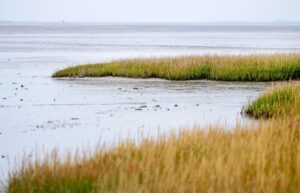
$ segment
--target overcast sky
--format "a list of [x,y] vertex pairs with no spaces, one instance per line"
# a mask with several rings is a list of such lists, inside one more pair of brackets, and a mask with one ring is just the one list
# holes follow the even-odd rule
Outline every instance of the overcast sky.
[[81,21],[104,22],[209,22],[232,21],[248,21],[253,22],[276,21],[300,21],[300,0],[0,0],[0,20],[19,21]]

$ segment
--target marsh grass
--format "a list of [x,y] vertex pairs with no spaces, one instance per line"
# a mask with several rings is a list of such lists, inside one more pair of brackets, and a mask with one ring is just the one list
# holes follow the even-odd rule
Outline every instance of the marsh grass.
[[245,114],[255,118],[262,118],[279,117],[283,118],[300,115],[300,84],[296,83],[294,84],[290,84],[273,88],[268,91],[249,104],[249,106],[245,108]]
[[46,193],[80,192],[131,193],[135,192],[152,193],[194,193],[204,192],[209,193],[252,193],[256,192],[271,193],[295,193],[300,192],[300,124],[299,117],[287,120],[263,122],[258,125],[243,127],[238,126],[233,130],[226,130],[226,128],[217,128],[184,130],[179,133],[162,137],[158,139],[146,139],[139,144],[132,142],[123,143],[110,150],[99,149],[93,156],[71,156],[64,161],[60,161],[54,153],[43,161],[33,161],[23,165],[22,169],[13,172],[9,179],[8,191],[12,193],[37,193],[41,192]]
[[92,64],[75,66],[60,70],[53,74],[53,77],[99,77],[110,76],[136,78],[159,78],[171,80],[186,80],[205,79],[231,81],[272,81],[281,80],[300,79],[300,55],[278,55],[261,55],[239,56],[189,56],[162,58],[135,59],[114,61],[108,63],[98,64]]

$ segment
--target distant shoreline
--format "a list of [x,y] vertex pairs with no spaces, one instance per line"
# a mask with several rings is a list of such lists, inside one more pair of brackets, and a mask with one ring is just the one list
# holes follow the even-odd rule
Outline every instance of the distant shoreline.
[[250,21],[226,21],[206,22],[195,22],[185,21],[181,22],[167,21],[160,22],[150,21],[138,21],[134,22],[116,21],[107,22],[103,21],[69,21],[65,20],[57,21],[21,21],[5,20],[1,20],[0,24],[50,24],[89,24],[110,25],[168,25],[166,26],[171,25],[169,26],[176,25],[188,25],[209,26],[300,26],[300,21],[264,21],[260,22]]

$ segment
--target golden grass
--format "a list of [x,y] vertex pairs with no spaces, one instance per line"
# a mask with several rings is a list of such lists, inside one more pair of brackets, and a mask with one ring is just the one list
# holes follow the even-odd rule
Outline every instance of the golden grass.
[[111,76],[135,78],[161,78],[171,80],[185,80],[206,79],[232,81],[270,81],[281,80],[300,79],[300,55],[284,55],[278,54],[276,55],[261,55],[239,56],[189,56],[160,58],[136,59],[113,61],[108,63],[83,65],[71,67],[58,71],[53,74],[53,77],[96,77]]
[[250,116],[257,118],[283,117],[283,118],[300,115],[300,86],[299,82],[294,84],[290,84],[273,88],[263,94],[249,105],[245,110],[245,113]]
[[292,118],[287,120],[263,122],[259,124],[241,128],[238,124],[234,130],[226,130],[226,128],[217,128],[186,130],[176,134],[155,139],[144,140],[140,145],[133,142],[124,143],[108,151],[100,150],[91,157],[85,156],[81,157],[75,156],[60,162],[54,154],[41,162],[37,161],[24,164],[22,169],[15,172],[10,176],[8,190],[12,193],[25,193],[51,192],[55,193],[78,192],[133,193],[225,193],[300,193],[300,119]]

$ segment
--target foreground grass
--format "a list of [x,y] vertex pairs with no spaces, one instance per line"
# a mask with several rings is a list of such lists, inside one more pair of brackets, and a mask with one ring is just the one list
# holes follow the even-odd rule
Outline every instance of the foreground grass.
[[266,55],[238,56],[191,56],[170,58],[150,59],[136,59],[115,61],[108,63],[83,65],[71,67],[58,71],[52,75],[54,77],[96,77],[111,76],[137,78],[160,78],[172,80],[185,80],[206,79],[232,81],[270,81],[281,80],[300,79],[300,55],[281,55]]
[[245,109],[245,113],[251,117],[260,118],[281,117],[285,118],[291,116],[295,116],[300,115],[300,84],[290,84],[284,86],[276,87],[263,94],[259,98],[254,101]]
[[60,162],[54,155],[41,162],[36,161],[25,164],[22,169],[12,174],[9,180],[9,192],[27,193],[50,192],[56,193],[69,192],[81,192],[130,193],[136,192],[177,193],[197,192],[214,193],[255,193],[259,192],[268,193],[295,193],[300,191],[300,121],[296,118],[286,120],[265,122],[255,126],[244,128],[237,126],[233,131],[220,128],[212,128],[205,130],[197,129],[183,131],[179,134],[161,138],[157,140],[144,140],[141,144],[125,143],[108,151],[100,150],[91,157],[85,156],[80,158],[76,156]]

